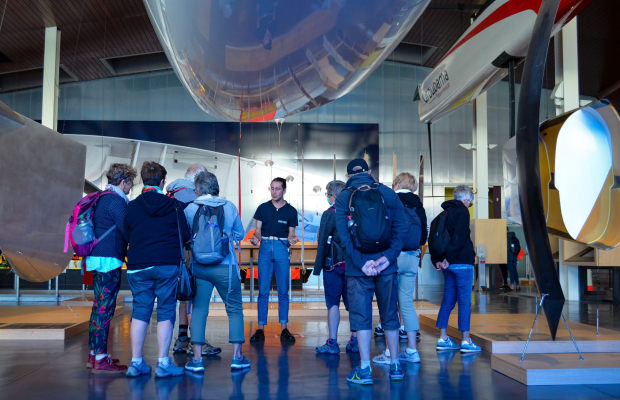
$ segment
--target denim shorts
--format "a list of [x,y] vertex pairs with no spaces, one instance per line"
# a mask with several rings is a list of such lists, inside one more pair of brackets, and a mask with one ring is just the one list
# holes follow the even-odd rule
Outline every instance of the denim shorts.
[[398,330],[400,326],[397,303],[398,297],[398,274],[393,273],[386,275],[380,275],[372,277],[364,276],[347,276],[347,290],[349,302],[349,317],[351,330],[372,330],[372,309],[373,295],[376,295],[382,327],[386,330]]
[[127,274],[127,277],[133,297],[133,307],[132,318],[149,323],[155,300],[157,299],[157,322],[170,321],[174,326],[176,314],[176,290],[177,278],[179,269],[179,265],[161,265],[148,269],[142,270]]
[[327,271],[323,270],[324,293],[326,305],[328,309],[334,306],[339,306],[341,297],[347,311],[349,308],[345,271],[339,268],[335,268],[331,271]]

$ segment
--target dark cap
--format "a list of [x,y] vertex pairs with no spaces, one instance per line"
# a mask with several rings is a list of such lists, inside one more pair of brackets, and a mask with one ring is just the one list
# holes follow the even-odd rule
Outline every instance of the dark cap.
[[369,168],[367,162],[363,159],[355,159],[351,161],[350,161],[347,166],[347,175],[351,175],[363,172],[368,172]]

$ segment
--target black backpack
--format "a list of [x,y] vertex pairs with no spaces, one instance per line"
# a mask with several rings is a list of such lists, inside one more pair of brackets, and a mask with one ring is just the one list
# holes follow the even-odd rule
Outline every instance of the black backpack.
[[416,211],[416,208],[405,207],[404,208],[404,213],[406,217],[407,225],[407,230],[406,234],[403,238],[403,251],[414,251],[419,249],[420,245],[421,238],[422,232],[421,220]]
[[514,234],[509,236],[509,251],[514,255],[516,255],[520,252],[521,248],[520,243],[517,237]]
[[357,188],[349,187],[348,190],[352,191],[349,201],[347,224],[348,228],[354,247],[361,252],[370,254],[379,252],[389,248],[391,240],[391,222],[385,202],[379,190],[380,183],[375,183],[371,185],[363,185]]
[[447,251],[451,238],[446,225],[447,219],[447,212],[444,210],[431,222],[428,240],[428,249],[433,259],[439,259],[443,260],[446,256]]

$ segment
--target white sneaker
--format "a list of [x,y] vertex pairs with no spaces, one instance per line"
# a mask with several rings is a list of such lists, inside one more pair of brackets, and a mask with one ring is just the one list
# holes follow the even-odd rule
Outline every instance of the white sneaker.
[[391,360],[390,356],[389,349],[386,349],[384,352],[377,356],[373,357],[372,361],[377,364],[385,365],[389,365],[391,364]]

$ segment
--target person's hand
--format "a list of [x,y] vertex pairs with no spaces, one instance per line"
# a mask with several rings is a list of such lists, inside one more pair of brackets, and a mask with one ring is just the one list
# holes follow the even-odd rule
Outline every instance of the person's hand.
[[443,261],[439,262],[436,262],[435,265],[435,269],[439,271],[440,270],[442,269]]
[[298,241],[296,236],[294,235],[288,237],[289,244],[292,245],[296,244],[297,242]]
[[364,265],[362,268],[362,272],[367,276],[376,276],[378,273],[375,267],[375,261],[371,260],[368,260]]
[[390,263],[386,256],[383,256],[376,260],[375,261],[375,269],[379,275],[379,273],[380,273],[388,267],[389,267]]
[[254,245],[258,245],[260,241],[256,236],[252,236],[250,239],[250,242]]
[[442,265],[443,263],[442,268],[445,269],[449,268],[450,264],[445,258],[444,261],[443,260]]

